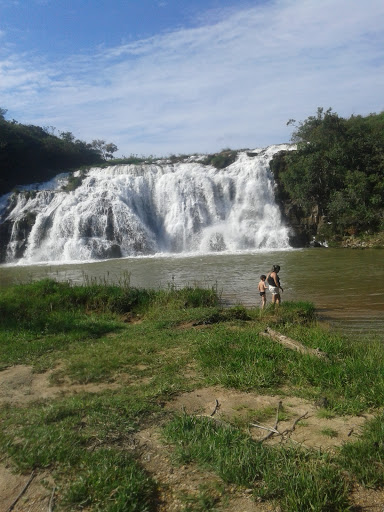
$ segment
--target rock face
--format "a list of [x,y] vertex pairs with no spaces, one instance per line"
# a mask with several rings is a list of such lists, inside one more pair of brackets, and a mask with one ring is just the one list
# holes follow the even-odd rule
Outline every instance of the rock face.
[[322,243],[316,241],[319,237],[319,233],[326,222],[326,219],[320,215],[318,207],[314,207],[309,214],[305,213],[302,209],[289,198],[284,189],[281,182],[281,174],[285,169],[284,155],[288,152],[284,150],[274,155],[269,165],[275,181],[275,199],[280,208],[284,222],[290,227],[289,234],[289,242],[292,247],[297,248],[311,246],[322,246]]
[[289,241],[291,246],[297,248],[310,246],[319,247],[324,246],[325,241],[319,234],[326,221],[325,217],[319,215],[318,208],[314,207],[309,215],[305,216],[301,209],[299,208],[291,202],[287,201],[281,205],[282,214],[285,221],[290,227]]

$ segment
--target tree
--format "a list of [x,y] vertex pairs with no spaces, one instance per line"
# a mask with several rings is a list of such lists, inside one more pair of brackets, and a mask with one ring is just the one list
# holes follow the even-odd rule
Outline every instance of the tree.
[[115,153],[118,149],[118,148],[115,144],[111,143],[106,143],[106,141],[101,139],[97,139],[92,141],[91,146],[99,152],[103,159],[112,158],[113,158],[113,153]]
[[105,157],[108,158],[112,159],[113,157],[113,153],[115,153],[118,149],[118,148],[114,143],[110,143],[105,146]]
[[326,216],[331,223],[333,233],[358,233],[368,229],[379,230],[384,218],[384,113],[370,115],[366,117],[352,116],[348,119],[340,117],[330,109],[318,108],[315,116],[311,116],[298,124],[292,119],[286,123],[295,127],[292,136],[292,141],[297,143],[297,151],[287,153],[284,157],[284,165],[279,164],[282,170],[279,175],[285,197],[288,197],[307,214],[316,208],[320,216]]
[[[282,181],[287,191],[305,211],[309,212],[314,206],[318,207],[320,215],[324,214],[332,190],[338,188],[345,172],[344,165],[344,149],[346,137],[346,131],[345,120],[341,118],[329,108],[325,112],[323,108],[318,108],[316,116],[312,116],[296,125],[291,140],[298,144],[298,150],[287,156],[288,166],[286,172],[282,174]],[[289,120],[288,124],[293,124],[295,120]]]
[[1,171],[0,182],[0,196],[10,191],[16,186],[45,181],[52,178],[59,172],[76,169],[82,166],[100,164],[102,160],[101,155],[87,143],[77,140],[71,132],[61,132],[60,137],[55,136],[46,129],[38,126],[21,124],[13,120],[9,121],[4,119],[6,109],[0,109],[0,167]]
[[75,137],[72,132],[68,131],[66,132],[60,132],[60,138],[64,141],[69,143],[73,143],[75,141]]

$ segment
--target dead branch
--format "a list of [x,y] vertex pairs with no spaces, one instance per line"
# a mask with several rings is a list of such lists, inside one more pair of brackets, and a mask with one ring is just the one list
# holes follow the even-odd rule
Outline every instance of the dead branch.
[[12,511],[19,500],[21,498],[28,488],[35,476],[35,471],[34,471],[33,470],[28,481],[24,487],[14,501],[7,510],[7,512],[11,512]]
[[275,422],[274,428],[277,429],[277,427],[279,419],[279,415],[280,409],[282,406],[282,401],[279,401],[277,408]]
[[54,500],[54,496],[56,488],[57,487],[54,487],[51,494],[48,506],[48,512],[53,512]]
[[305,346],[298,341],[288,337],[268,327],[267,327],[265,331],[258,333],[261,335],[269,338],[292,350],[294,350],[304,354],[312,355],[321,359],[328,360],[329,358],[328,354],[319,349],[320,348],[315,349]]
[[308,412],[306,412],[295,420],[291,428],[287,429],[284,431],[282,433],[283,436],[289,435],[295,430],[296,426],[300,420],[305,419],[308,417]]
[[266,436],[259,440],[260,443],[264,442],[275,434],[276,434],[285,438],[291,435],[299,421],[308,417],[308,411],[296,419],[292,425],[292,427],[285,430],[281,432],[277,430],[279,419],[279,414],[282,403],[280,400],[277,407],[275,425],[272,427],[266,427],[262,425],[255,423],[251,423],[250,426],[270,431]]
[[276,412],[276,416],[275,423],[273,427],[267,427],[260,424],[255,423],[251,423],[250,426],[251,426],[265,430],[269,431],[269,432],[265,437],[258,441],[261,442],[261,443],[273,436],[275,434],[281,435],[281,434],[277,429],[279,418],[279,414],[282,403],[283,402],[279,401]]
[[279,420],[279,415],[280,409],[282,406],[282,401],[279,401],[278,404],[276,412],[276,416],[275,423],[273,429],[274,431],[269,432],[265,437],[260,440],[260,444],[261,443],[265,441],[271,437],[276,433],[279,435],[281,435],[281,433],[277,431],[277,428]]
[[269,431],[269,432],[274,433],[281,434],[277,430],[271,427],[267,427],[259,424],[253,423],[248,424],[253,427],[258,428]]
[[210,416],[211,416],[211,417],[215,415],[215,414],[220,407],[219,401],[216,398],[216,404],[214,409]]

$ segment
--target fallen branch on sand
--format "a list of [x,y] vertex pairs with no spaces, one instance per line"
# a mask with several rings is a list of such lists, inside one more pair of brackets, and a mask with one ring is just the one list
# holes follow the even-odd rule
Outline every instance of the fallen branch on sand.
[[279,420],[278,415],[279,417],[279,412],[282,405],[282,401],[279,401],[277,408],[276,414],[276,418],[275,423],[273,427],[268,427],[255,423],[250,423],[250,426],[270,431],[266,436],[259,440],[260,444],[276,434],[283,437],[289,437],[295,429],[297,424],[300,420],[308,417],[308,412],[305,413],[295,420],[291,428],[287,428],[287,429],[281,432],[277,430]]
[[220,407],[220,404],[218,400],[216,398],[216,404],[214,409],[210,416],[212,416],[210,417],[214,416],[217,411]]
[[319,349],[320,348],[315,349],[305,346],[299,342],[267,327],[265,331],[258,333],[262,336],[264,336],[274,340],[289,349],[297,351],[304,354],[312,355],[321,359],[328,360],[329,358],[328,354]]
[[269,430],[269,432],[265,437],[260,440],[260,442],[262,442],[268,439],[274,435],[275,434],[281,435],[281,434],[277,429],[279,418],[278,419],[280,409],[282,405],[282,401],[279,401],[277,408],[276,414],[276,418],[275,422],[274,427],[266,427],[255,423],[251,423],[250,426],[267,430]]
[[7,510],[7,512],[11,512],[14,508],[19,500],[23,495],[26,491],[34,478],[36,475],[34,470],[31,474],[29,479],[24,487],[14,501]]
[[48,506],[48,512],[53,512],[54,500],[54,498],[56,487],[54,487],[51,494]]

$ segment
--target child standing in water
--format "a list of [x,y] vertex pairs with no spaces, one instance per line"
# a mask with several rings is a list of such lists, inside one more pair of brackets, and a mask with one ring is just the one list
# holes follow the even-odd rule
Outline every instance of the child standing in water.
[[265,308],[266,300],[266,291],[267,287],[265,283],[266,277],[265,275],[261,275],[260,277],[260,281],[258,284],[258,290],[260,294],[261,300],[261,309],[263,309]]

